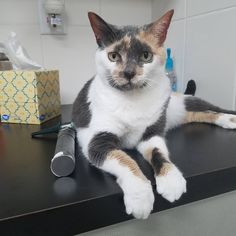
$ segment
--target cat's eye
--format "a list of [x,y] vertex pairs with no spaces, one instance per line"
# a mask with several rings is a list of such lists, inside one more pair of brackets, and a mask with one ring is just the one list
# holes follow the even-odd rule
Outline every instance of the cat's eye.
[[116,52],[109,52],[108,55],[109,60],[113,62],[116,62],[120,60],[121,58],[120,54]]
[[144,63],[148,63],[152,61],[153,57],[153,54],[151,52],[145,51],[141,54],[140,59],[140,60],[144,62]]

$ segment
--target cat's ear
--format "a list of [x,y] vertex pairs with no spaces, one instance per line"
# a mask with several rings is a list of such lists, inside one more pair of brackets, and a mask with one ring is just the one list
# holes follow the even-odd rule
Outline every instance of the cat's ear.
[[161,18],[156,21],[152,23],[148,26],[148,32],[152,34],[157,38],[159,46],[162,46],[166,38],[167,32],[168,29],[173,15],[174,14],[174,10],[173,9],[164,14]]
[[91,26],[95,35],[98,46],[101,47],[106,46],[114,42],[116,38],[116,35],[114,31],[113,26],[105,22],[101,17],[96,14],[92,12],[88,12],[88,17],[90,21]]

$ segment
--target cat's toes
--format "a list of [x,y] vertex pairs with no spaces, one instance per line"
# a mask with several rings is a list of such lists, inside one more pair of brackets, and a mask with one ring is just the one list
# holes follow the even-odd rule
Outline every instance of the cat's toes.
[[182,174],[175,165],[171,164],[168,165],[170,165],[167,171],[162,175],[160,175],[156,176],[156,188],[158,193],[160,194],[166,199],[171,202],[175,202],[174,201],[179,199],[182,195],[182,194],[186,192],[186,181],[183,176]]
[[132,214],[135,218],[140,219],[146,219],[150,214],[153,208],[154,200],[154,196],[152,188],[150,181],[145,180],[145,181],[137,179],[138,180],[130,180],[130,182],[123,188],[124,194],[124,201],[126,209],[126,213],[128,214]]
[[220,114],[218,118],[215,122],[215,124],[220,126],[226,129],[236,129],[236,115],[228,114]]

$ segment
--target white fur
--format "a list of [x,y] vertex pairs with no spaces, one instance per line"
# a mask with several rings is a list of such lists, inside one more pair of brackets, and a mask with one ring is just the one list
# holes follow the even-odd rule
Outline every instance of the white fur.
[[[90,104],[90,110],[92,114],[88,128],[78,128],[77,133],[79,142],[82,148],[84,155],[88,158],[88,145],[92,138],[99,132],[110,132],[116,135],[120,138],[124,148],[133,148],[137,146],[146,128],[156,122],[162,113],[164,105],[170,95],[170,83],[165,74],[164,68],[159,57],[155,55],[152,63],[145,64],[143,68],[143,76],[138,76],[134,79],[138,81],[146,80],[149,85],[141,89],[123,92],[111,87],[108,82],[106,76],[107,70],[112,72],[115,68],[115,63],[110,62],[105,51],[98,50],[96,54],[96,58],[97,74],[91,84],[88,94],[88,101]],[[117,181],[124,193],[124,200],[127,214],[132,214],[137,218],[147,218],[153,207],[154,198],[151,185],[149,181],[136,176],[127,168],[121,165],[115,160],[105,160],[104,164],[101,168],[117,177]],[[157,137],[150,140],[149,145],[157,145],[168,158],[168,151],[164,141]],[[168,177],[167,182],[170,181]]]
[[166,199],[171,202],[173,202],[181,197],[182,194],[186,192],[186,181],[183,176],[182,174],[175,165],[172,164],[171,169],[165,174],[167,175],[160,176],[156,176],[156,186],[157,192],[163,196]]
[[178,126],[182,124],[186,115],[186,109],[184,103],[185,96],[181,94],[176,93],[172,93],[171,96],[167,110],[167,119],[166,130],[168,130]]
[[145,156],[145,152],[150,149],[158,148],[163,155],[168,161],[169,159],[169,154],[164,138],[156,136],[146,141],[141,142],[139,143],[137,148],[140,153],[144,156]]
[[136,176],[132,174],[128,168],[122,165],[116,160],[112,159],[113,160],[106,160],[100,168],[107,172],[112,174],[117,177],[117,182],[120,186],[123,191],[124,195],[124,201],[126,209],[127,214],[131,214],[135,217],[139,219],[146,219],[149,215],[153,208],[154,199],[154,195],[152,189],[151,183],[145,177],[141,178]]
[[[156,186],[157,192],[163,196],[166,199],[171,202],[175,201],[173,200],[178,200],[183,193],[186,192],[186,181],[183,176],[182,174],[175,165],[171,163],[171,169],[164,175],[160,176],[156,176]],[[141,142],[138,146],[138,151],[142,153],[144,157],[145,155],[146,150],[152,149],[156,147],[157,148],[158,148],[163,155],[167,160],[169,160],[169,156],[167,147],[165,141],[162,137],[153,137],[147,141]]]
[[[78,128],[77,133],[79,142],[82,148],[84,155],[88,158],[88,145],[92,138],[99,132],[110,132],[118,136],[122,143],[122,148],[133,148],[138,146],[138,149],[143,155],[147,149],[156,147],[162,152],[164,157],[169,160],[168,150],[164,139],[160,137],[154,137],[147,141],[139,143],[142,136],[147,127],[157,121],[162,113],[165,104],[170,96],[170,100],[167,110],[167,118],[166,131],[183,123],[186,115],[186,111],[184,102],[185,96],[174,93],[170,95],[170,83],[165,74],[164,67],[159,57],[154,55],[152,63],[143,64],[143,75],[136,76],[132,80],[137,84],[147,81],[149,85],[141,89],[136,89],[124,92],[114,88],[110,85],[107,79],[107,73],[112,74],[116,68],[116,63],[112,62],[108,59],[106,50],[97,50],[96,59],[97,74],[92,82],[88,92],[88,102],[90,103],[91,119],[88,128]],[[147,179],[136,176],[126,167],[122,165],[116,160],[107,159],[100,168],[116,176],[118,182],[124,193],[124,200],[127,214],[132,214],[137,218],[147,218],[153,208],[154,198],[151,183]],[[171,202],[178,199],[186,190],[186,181],[182,174],[173,163],[171,169],[164,175],[156,176],[156,188],[158,193]],[[215,123],[225,128],[236,129],[236,123],[230,120],[234,115],[222,114]],[[123,83],[126,81],[119,80]]]
[[154,60],[154,65],[148,67],[151,72],[143,73],[155,76],[158,76],[152,78],[155,82],[150,82],[151,85],[142,89],[123,92],[114,88],[109,85],[105,76],[99,75],[105,72],[104,67],[111,69],[112,65],[108,60],[107,57],[103,51],[98,51],[96,57],[97,61],[98,73],[93,81],[89,90],[88,99],[90,103],[90,109],[92,114],[92,118],[88,128],[78,128],[78,138],[81,144],[83,153],[88,157],[88,145],[91,139],[96,133],[104,131],[110,132],[117,135],[121,138],[123,148],[134,148],[138,143],[145,129],[156,121],[162,112],[163,106],[170,94],[169,80],[165,75],[163,67],[151,71],[150,67],[156,66],[160,63],[158,59]]
[[235,122],[230,119],[236,119],[236,115],[228,114],[221,114],[217,120],[216,119],[215,124],[224,128],[229,129],[236,129],[236,122]]

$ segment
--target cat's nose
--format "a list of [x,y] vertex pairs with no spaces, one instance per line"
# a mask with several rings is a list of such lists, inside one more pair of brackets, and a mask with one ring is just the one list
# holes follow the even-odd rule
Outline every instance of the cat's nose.
[[124,70],[123,72],[124,78],[125,78],[130,81],[135,75],[135,71],[131,70]]

